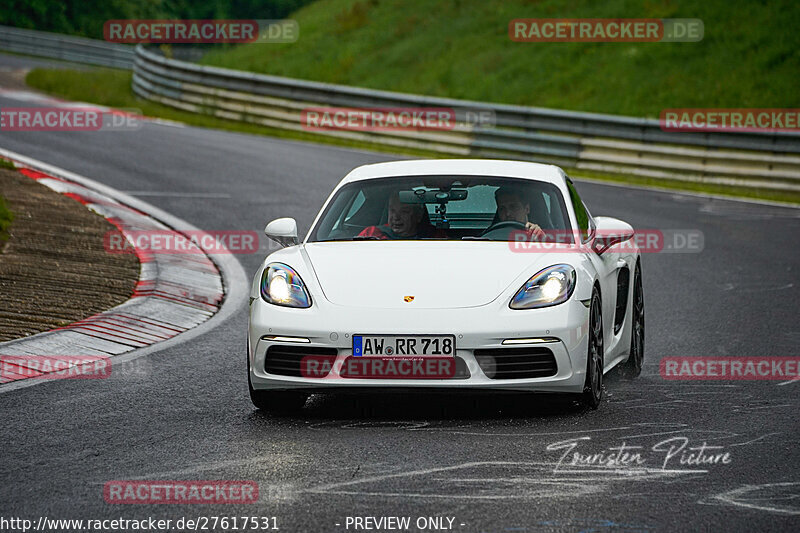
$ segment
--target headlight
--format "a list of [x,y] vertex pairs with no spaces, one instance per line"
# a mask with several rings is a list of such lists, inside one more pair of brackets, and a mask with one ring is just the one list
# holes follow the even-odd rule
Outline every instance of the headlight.
[[525,309],[538,308],[556,305],[567,301],[572,294],[576,284],[576,274],[574,268],[565,264],[559,264],[543,269],[528,280],[513,297],[509,305],[511,309]]
[[311,299],[300,276],[290,266],[278,262],[267,265],[263,273],[261,283],[261,295],[264,300],[275,305],[300,308],[307,308],[311,306]]

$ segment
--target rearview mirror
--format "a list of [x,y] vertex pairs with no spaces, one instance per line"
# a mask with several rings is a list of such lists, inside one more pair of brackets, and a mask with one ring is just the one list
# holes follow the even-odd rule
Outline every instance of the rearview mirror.
[[596,226],[596,232],[592,247],[599,256],[614,245],[630,240],[634,235],[634,230],[631,225],[621,220],[610,217],[599,216],[594,218]]
[[297,224],[294,218],[285,217],[276,219],[267,224],[264,230],[266,236],[284,247],[296,245],[299,241],[297,235]]
[[410,204],[423,204],[446,203],[452,201],[461,201],[468,198],[468,189],[451,189],[447,191],[418,189],[413,191],[399,191],[398,196],[401,203]]

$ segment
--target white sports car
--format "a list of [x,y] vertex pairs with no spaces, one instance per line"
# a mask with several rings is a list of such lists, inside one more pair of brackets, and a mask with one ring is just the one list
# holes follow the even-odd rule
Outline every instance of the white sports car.
[[603,392],[603,374],[622,364],[623,375],[634,377],[640,374],[644,348],[644,306],[639,248],[633,243],[634,228],[618,219],[590,216],[569,177],[557,166],[521,162],[486,160],[423,160],[372,164],[353,169],[333,190],[303,242],[298,241],[295,219],[279,218],[265,226],[266,235],[285,247],[267,257],[255,275],[251,288],[248,342],[248,376],[251,400],[260,409],[285,410],[300,408],[311,393],[348,389],[433,388],[475,390],[479,389],[575,393],[586,405],[597,409]]

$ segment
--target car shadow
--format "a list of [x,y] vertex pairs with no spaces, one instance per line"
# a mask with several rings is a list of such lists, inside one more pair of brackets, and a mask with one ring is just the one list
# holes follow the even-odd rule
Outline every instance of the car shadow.
[[598,411],[594,411],[582,404],[577,394],[504,391],[451,390],[430,391],[415,389],[397,391],[349,391],[312,394],[301,410],[287,413],[264,412],[253,408],[250,419],[280,423],[343,421],[349,420],[359,425],[394,426],[410,421],[425,422],[539,420],[558,417],[588,415],[608,409],[609,393],[629,381],[621,378],[616,368],[604,375],[604,396]]
[[413,391],[408,392],[341,392],[312,395],[300,411],[289,413],[273,413],[253,410],[252,419],[264,420],[268,419],[275,423],[294,423],[299,420],[317,422],[352,420],[355,424],[391,427],[409,421],[434,422],[545,419],[553,417],[572,416],[589,411],[574,395],[547,393],[483,392],[448,391],[444,392]]

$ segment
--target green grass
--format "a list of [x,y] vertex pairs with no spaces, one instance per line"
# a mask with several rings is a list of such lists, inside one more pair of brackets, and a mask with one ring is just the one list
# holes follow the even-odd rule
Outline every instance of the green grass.
[[[569,2],[562,0],[405,0],[401,3],[379,0],[319,0],[291,15],[300,23],[300,40],[290,44],[255,44],[215,49],[202,60],[206,64],[284,76],[411,93],[555,108],[654,117],[664,108],[697,107],[800,107],[800,9],[794,0],[755,2],[751,0],[576,0]],[[520,43],[509,40],[508,21],[517,18],[559,18],[563,17],[696,18],[704,20],[704,40],[696,43]]]
[[[191,125],[237,132],[330,144],[347,147],[423,157],[443,158],[441,154],[420,150],[388,148],[379,144],[345,140],[311,133],[287,131],[181,111],[138,98],[131,91],[131,73],[124,71],[105,69],[86,71],[78,71],[47,69],[36,69],[27,74],[26,83],[35,88],[56,96],[75,101],[81,101],[120,108],[137,109],[147,116],[179,121]],[[565,168],[570,175],[613,182],[741,197],[800,204],[800,193],[783,191],[776,191],[669,180],[652,179],[622,174],[603,173]]]

